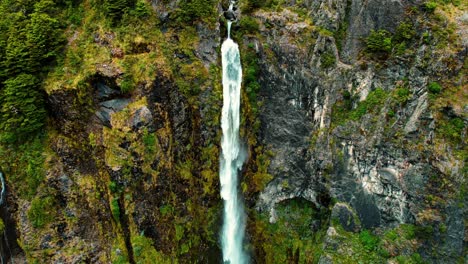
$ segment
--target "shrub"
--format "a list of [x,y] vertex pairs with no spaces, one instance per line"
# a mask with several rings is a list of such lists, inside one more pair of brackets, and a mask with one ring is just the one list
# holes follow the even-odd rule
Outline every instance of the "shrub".
[[390,32],[389,32],[385,30],[380,30],[376,31],[372,30],[370,34],[366,39],[365,41],[367,50],[373,52],[390,52],[392,48],[392,40]]
[[427,87],[430,93],[435,94],[439,94],[441,92],[442,88],[440,84],[436,82],[431,82]]
[[394,34],[393,41],[394,41],[398,42],[411,40],[416,34],[416,31],[414,30],[414,26],[412,23],[408,22],[401,22],[396,29],[395,36]]
[[259,29],[259,25],[257,21],[253,18],[249,16],[244,16],[240,21],[239,25],[240,25],[241,30],[245,32],[246,33],[254,33],[258,31]]
[[130,14],[139,18],[143,18],[149,16],[151,12],[150,11],[144,1],[138,1],[136,4],[134,9],[130,11]]
[[462,119],[458,117],[454,117],[456,118],[451,118],[447,120],[441,120],[437,129],[438,133],[442,135],[446,138],[449,139],[454,142],[457,142],[462,140],[461,136],[465,127]]
[[397,103],[401,104],[405,104],[411,97],[411,93],[409,89],[405,87],[398,87],[393,93],[393,98]]
[[258,77],[260,70],[260,68],[258,64],[258,60],[257,55],[253,47],[249,47],[243,54],[243,58],[242,59],[244,72],[243,75],[243,81],[244,85],[249,101],[251,107],[254,115],[256,115],[258,108],[257,95],[260,89],[260,84],[258,81]]
[[357,121],[358,120],[364,115],[369,112],[372,112],[377,110],[375,109],[380,109],[380,107],[385,101],[387,97],[387,96],[386,92],[382,89],[381,88],[377,88],[377,89],[369,93],[369,94],[365,100],[359,103],[357,107],[350,113],[349,117],[353,120]]
[[254,11],[254,10],[262,7],[266,5],[268,1],[262,0],[247,0],[242,7],[242,11],[246,13],[250,13]]
[[321,55],[321,67],[324,69],[329,68],[335,65],[336,63],[336,59],[334,54],[330,52],[326,52]]
[[195,20],[213,16],[214,10],[215,5],[213,0],[182,0],[180,4],[180,9],[178,13],[180,19],[184,22],[190,22]]
[[112,23],[116,24],[122,17],[125,12],[130,8],[132,8],[135,4],[135,0],[104,0],[104,5],[105,14],[111,19]]
[[431,1],[424,3],[424,8],[427,12],[431,13],[435,13],[434,12],[438,5],[436,2]]

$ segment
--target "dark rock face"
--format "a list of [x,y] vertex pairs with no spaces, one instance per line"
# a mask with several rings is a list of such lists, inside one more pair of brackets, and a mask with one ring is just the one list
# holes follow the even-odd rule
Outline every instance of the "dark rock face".
[[398,0],[394,1],[374,0],[369,1],[353,0],[350,7],[349,14],[345,14],[349,20],[344,22],[349,24],[348,33],[345,42],[344,48],[341,54],[343,61],[350,62],[354,62],[356,59],[360,48],[362,48],[361,39],[369,34],[370,30],[385,29],[393,32],[396,27],[402,20],[404,16],[405,8],[412,4],[407,1]]
[[228,10],[224,12],[224,15],[227,20],[232,21],[236,21],[237,19],[235,14],[234,11],[230,10]]
[[[459,179],[462,172],[457,167],[452,170],[446,168],[447,163],[433,160],[430,148],[424,151],[407,150],[406,143],[418,140],[431,144],[434,133],[434,118],[430,110],[426,88],[428,81],[427,75],[442,70],[436,62],[428,68],[422,61],[422,57],[432,55],[425,45],[417,48],[415,60],[411,62],[395,59],[378,68],[371,64],[363,68],[356,60],[363,47],[362,39],[373,29],[384,29],[393,32],[399,23],[405,20],[405,10],[420,2],[402,1],[339,1],[303,1],[302,5],[312,10],[314,24],[332,31],[339,29],[346,22],[348,27],[339,52],[336,46],[336,39],[326,34],[311,35],[310,46],[304,47],[293,41],[306,25],[286,10],[279,12],[258,12],[254,16],[263,23],[260,28],[263,40],[249,39],[244,41],[256,49],[261,70],[259,99],[262,103],[260,111],[261,127],[260,140],[263,145],[274,153],[269,169],[274,178],[261,193],[257,202],[257,208],[270,213],[270,221],[275,221],[275,205],[284,200],[300,196],[321,206],[328,206],[320,196],[325,194],[349,205],[350,211],[337,207],[332,211],[347,230],[355,230],[357,221],[351,223],[346,219],[353,219],[351,211],[355,211],[363,228],[392,228],[402,223],[426,225],[421,216],[430,208],[424,200],[426,195],[435,192],[446,198],[447,191],[432,189],[439,184],[434,182],[434,178],[452,175]],[[382,86],[389,95],[402,79],[407,80],[411,98],[398,109],[398,120],[390,125],[386,125],[388,105],[384,105],[374,118],[370,115],[364,115],[358,122],[350,121],[345,125],[333,124],[332,116],[335,103],[343,101],[343,91],[348,91],[357,97],[355,104],[366,99],[371,91]],[[462,254],[459,246],[463,244],[465,228],[458,221],[464,217],[448,203],[440,208],[442,214],[447,216],[444,224],[452,237],[445,240],[435,234],[431,239],[441,244],[433,247],[448,249],[437,256],[430,256],[436,261],[449,262]],[[331,67],[324,68],[322,58],[323,53],[333,54],[337,63]],[[402,130],[402,142],[397,142],[388,135]],[[320,262],[327,263],[328,259],[324,257]],[[434,220],[436,225],[442,222]],[[265,24],[270,28],[263,28]]]
[[343,203],[336,203],[332,210],[331,217],[333,219],[337,219],[340,223],[343,228],[347,231],[354,232],[359,232],[360,230],[360,225],[359,220],[356,215],[349,206]]
[[101,108],[100,106],[99,110],[96,113],[96,115],[103,124],[108,127],[111,127],[111,115],[116,112],[120,111],[126,107],[130,102],[130,99],[114,99],[100,103]]
[[113,89],[108,86],[104,83],[103,82],[99,82],[95,85],[97,92],[97,99],[101,101],[110,100],[120,95],[121,93],[120,91]]

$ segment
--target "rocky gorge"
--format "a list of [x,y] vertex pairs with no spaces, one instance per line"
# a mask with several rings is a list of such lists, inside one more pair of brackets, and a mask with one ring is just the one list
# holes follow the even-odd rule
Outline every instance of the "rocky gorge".
[[[247,223],[245,250],[253,263],[465,263],[467,259],[467,205],[466,184],[468,87],[466,80],[468,41],[468,10],[464,1],[304,0],[266,1],[240,0],[231,16],[236,16],[231,37],[239,44],[244,78],[241,97],[241,133],[248,156],[241,173],[240,191],[246,199]],[[222,204],[218,177],[221,135],[220,123],[222,100],[220,47],[225,35],[227,1],[203,0],[160,0],[116,1],[122,6],[106,0],[60,1],[42,0],[35,4],[25,1],[16,5],[3,1],[1,14],[28,12],[31,22],[37,13],[62,23],[56,29],[63,35],[56,55],[46,60],[49,66],[43,73],[32,72],[39,80],[46,116],[41,126],[15,142],[1,139],[1,165],[6,182],[6,199],[0,209],[0,229],[4,234],[0,247],[2,261],[19,263],[221,263],[219,235],[222,217]],[[16,27],[3,22],[0,27],[9,39],[0,41],[3,58],[1,79],[2,105],[7,105],[10,80],[5,77],[17,73],[7,67]],[[8,114],[12,108],[2,107],[2,123],[9,123]],[[0,134],[7,134],[9,128],[2,125]],[[42,10],[39,3],[54,7]]]

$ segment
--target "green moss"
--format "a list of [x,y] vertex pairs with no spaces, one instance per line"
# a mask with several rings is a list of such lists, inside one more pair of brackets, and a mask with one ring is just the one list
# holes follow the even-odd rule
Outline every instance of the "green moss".
[[121,213],[120,212],[120,208],[118,198],[112,198],[111,203],[110,201],[110,206],[111,212],[115,221],[119,223],[120,221],[120,217]]
[[378,114],[383,106],[388,96],[387,92],[380,88],[378,88],[369,93],[366,99],[362,101],[357,103],[356,107],[352,110],[348,109],[352,104],[349,97],[344,97],[344,101],[337,102],[333,108],[332,115],[332,122],[335,124],[343,124],[347,121],[351,120],[356,121],[360,120],[365,114]]
[[315,209],[310,202],[300,199],[288,200],[277,205],[276,211],[278,220],[274,223],[268,223],[268,214],[257,215],[256,224],[256,231],[261,233],[255,236],[264,238],[255,245],[261,248],[256,248],[257,251],[264,252],[265,256],[262,256],[266,263],[287,263],[292,260],[296,260],[300,263],[315,263],[318,261],[322,247],[320,242],[325,231],[316,232],[312,232],[311,225],[314,220],[326,217],[323,213]]
[[410,256],[397,256],[396,259],[398,263],[399,264],[422,264],[426,263],[418,253],[415,253]]
[[465,128],[465,125],[462,119],[458,117],[445,117],[440,120],[439,119],[438,125],[436,129],[436,133],[440,136],[447,139],[453,143],[458,144],[458,143],[462,143],[462,135]]
[[249,105],[251,109],[253,116],[256,117],[258,113],[258,104],[257,95],[260,89],[260,85],[258,79],[260,72],[260,68],[258,64],[258,56],[253,46],[249,46],[245,51],[241,53],[243,66],[243,84],[249,100]]
[[32,200],[30,209],[27,211],[28,218],[34,228],[41,228],[52,221],[54,218],[53,211],[54,211],[53,207],[55,202],[53,197],[48,196],[43,198],[37,197]]
[[153,241],[143,235],[136,236],[132,236],[131,241],[134,255],[134,259],[137,264],[154,263],[159,263],[163,264],[168,263],[173,263],[171,259],[159,252],[155,249]]
[[380,242],[378,237],[369,232],[369,230],[363,230],[359,235],[359,239],[363,246],[366,250],[373,251],[378,247],[379,243]]
[[0,233],[3,233],[5,229],[5,225],[3,219],[0,218]]
[[334,227],[338,234],[332,238],[339,245],[340,249],[338,250],[333,250],[333,247],[326,247],[324,253],[331,257],[334,263],[385,263],[387,258],[389,257],[389,253],[384,248],[380,239],[369,230],[364,230],[358,234],[346,231],[339,225],[334,224]]

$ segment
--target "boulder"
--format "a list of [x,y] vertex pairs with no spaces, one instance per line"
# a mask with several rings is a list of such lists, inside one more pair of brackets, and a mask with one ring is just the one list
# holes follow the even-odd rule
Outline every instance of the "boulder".
[[142,107],[136,110],[130,119],[130,125],[132,129],[137,130],[143,127],[150,127],[150,131],[151,130],[151,126],[153,119],[153,117],[149,109],[145,106]]
[[109,100],[121,94],[121,92],[117,90],[111,88],[105,84],[101,82],[100,82],[96,84],[95,87],[97,91],[97,99],[101,101]]
[[114,100],[110,100],[100,103],[100,107],[98,111],[95,113],[98,118],[102,123],[104,125],[108,127],[111,127],[111,115],[116,112],[120,111],[126,107],[130,102],[130,99],[112,99]]
[[339,203],[335,204],[332,210],[331,217],[334,220],[338,220],[340,224],[346,231],[353,232],[359,232],[361,228],[359,219],[355,212],[354,212],[350,206],[345,203]]

